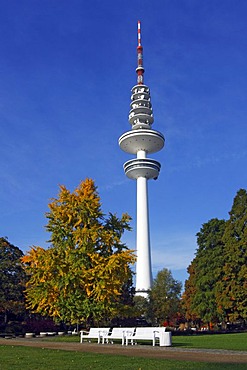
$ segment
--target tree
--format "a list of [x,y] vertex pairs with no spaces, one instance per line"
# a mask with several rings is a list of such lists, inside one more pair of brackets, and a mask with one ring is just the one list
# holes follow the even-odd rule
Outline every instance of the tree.
[[234,199],[231,211],[229,212],[230,218],[227,222],[224,235],[223,240],[225,246],[223,255],[224,261],[221,278],[217,283],[216,290],[216,296],[218,311],[222,318],[227,321],[246,320],[247,316],[247,248],[247,194],[246,190],[240,189],[237,193]]
[[197,234],[197,241],[198,247],[196,255],[188,269],[190,275],[188,279],[185,283],[185,291],[183,295],[183,306],[187,309],[186,317],[191,319],[193,317],[208,322],[229,321],[233,322],[237,320],[246,320],[247,316],[247,299],[246,295],[247,285],[247,254],[246,250],[247,240],[247,193],[245,189],[240,189],[235,196],[232,208],[229,213],[230,219],[226,221],[224,220],[213,219],[202,225],[201,231]]
[[87,178],[72,193],[62,185],[57,199],[53,199],[49,206],[50,211],[46,215],[48,220],[47,229],[51,234],[51,246],[46,250],[40,247],[33,247],[23,258],[26,270],[30,277],[27,285],[26,292],[28,307],[35,312],[53,317],[57,320],[71,323],[84,322],[88,324],[113,317],[120,311],[123,313],[126,300],[126,288],[131,296],[132,274],[130,266],[135,260],[133,252],[129,250],[125,244],[120,241],[125,230],[130,230],[129,222],[131,217],[124,213],[120,219],[115,215],[110,213],[107,218],[102,213],[99,195],[93,180]]
[[185,282],[185,289],[182,295],[182,299],[181,303],[182,307],[185,312],[185,316],[186,320],[195,324],[199,321],[200,321],[200,318],[196,311],[196,310],[193,306],[193,299],[196,293],[196,282],[195,263],[195,258],[188,267],[187,271],[189,275],[188,279]]
[[191,267],[188,271],[191,273],[189,278],[185,285],[185,292],[184,299],[186,296],[190,303],[190,307],[192,316],[196,316],[205,322],[218,322],[218,315],[216,302],[215,289],[216,284],[220,278],[221,273],[223,266],[223,262],[224,244],[222,240],[225,228],[225,221],[215,218],[202,225],[202,227],[197,234],[197,240],[198,248],[196,252],[196,256],[192,262]]
[[180,308],[180,298],[182,286],[181,282],[174,279],[170,270],[164,268],[163,270],[159,271],[155,279],[154,279],[152,287],[149,293],[149,300],[148,311],[149,311],[148,315],[152,323],[156,325],[162,325],[166,320],[170,321],[175,317],[178,312]]
[[23,255],[22,251],[17,247],[9,243],[9,241],[5,238],[1,237],[0,240],[0,312],[4,313],[4,317],[5,325],[8,321],[8,316],[11,314],[17,315],[25,312],[24,294],[26,275],[21,263],[20,259]]

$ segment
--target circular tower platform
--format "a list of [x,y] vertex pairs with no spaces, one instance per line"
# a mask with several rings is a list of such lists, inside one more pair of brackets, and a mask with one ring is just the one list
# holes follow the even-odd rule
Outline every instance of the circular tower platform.
[[160,171],[161,166],[159,162],[152,159],[144,158],[145,159],[140,159],[136,158],[138,159],[134,159],[127,161],[124,165],[124,170],[127,177],[132,179],[136,179],[140,177],[143,177],[147,179],[157,179]]
[[135,154],[139,151],[143,150],[147,153],[154,153],[159,151],[163,148],[165,140],[163,135],[159,132],[151,129],[137,129],[135,130],[128,131],[122,135],[119,139],[119,144],[121,149],[126,152],[131,154]]

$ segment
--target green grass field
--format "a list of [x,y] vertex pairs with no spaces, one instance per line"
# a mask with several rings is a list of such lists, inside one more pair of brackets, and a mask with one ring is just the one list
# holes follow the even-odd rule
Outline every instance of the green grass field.
[[18,370],[22,369],[29,370],[79,370],[83,369],[104,370],[159,370],[178,370],[182,369],[187,370],[217,370],[221,369],[242,370],[246,369],[246,364],[222,364],[180,361],[159,359],[152,359],[122,356],[84,353],[56,350],[15,346],[0,346],[0,370]]
[[222,334],[204,335],[180,336],[173,336],[172,340],[174,346],[182,346],[188,348],[194,348],[215,349],[236,350],[243,351],[247,351],[247,333],[233,333],[231,334]]
[[[21,369],[30,370],[80,370],[78,369],[109,370],[125,369],[128,370],[178,370],[182,369],[189,370],[208,370],[227,369],[235,370],[246,369],[246,364],[230,364],[177,361],[178,360],[151,359],[128,356],[109,355],[86,353],[68,351],[16,346],[3,346],[0,346],[0,370],[17,370]],[[237,334],[211,335],[201,336],[173,337],[173,346],[188,348],[208,348],[212,349],[247,350],[247,333],[241,333]],[[58,341],[79,341],[79,337],[55,337],[51,338],[47,338],[47,340]]]
[[[172,336],[172,343],[174,347],[194,348],[217,349],[236,350],[243,351],[247,351],[247,333],[236,333],[231,334],[224,334],[202,335],[180,336]],[[60,337],[56,336],[56,337],[45,338],[44,340],[71,342],[79,342],[79,337],[75,336],[68,336]]]

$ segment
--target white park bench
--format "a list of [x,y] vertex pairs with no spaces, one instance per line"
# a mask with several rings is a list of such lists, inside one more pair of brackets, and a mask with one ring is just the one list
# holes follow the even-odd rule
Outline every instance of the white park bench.
[[80,331],[80,343],[83,343],[83,340],[88,340],[86,341],[91,342],[92,339],[97,339],[98,343],[100,343],[100,341],[103,336],[104,335],[108,335],[110,330],[110,328],[90,328],[90,330],[88,331]]
[[137,327],[135,332],[132,336],[127,334],[125,339],[126,343],[127,346],[129,342],[129,340],[133,346],[134,342],[136,345],[138,341],[152,341],[153,346],[155,346],[156,342],[159,342],[160,347],[161,346],[171,346],[171,332],[167,332],[165,331],[165,327]]
[[115,340],[121,340],[123,346],[125,342],[126,335],[133,335],[135,330],[135,328],[114,327],[111,333],[106,335],[103,334],[102,339],[102,343],[109,343],[109,340],[113,345],[114,341]]

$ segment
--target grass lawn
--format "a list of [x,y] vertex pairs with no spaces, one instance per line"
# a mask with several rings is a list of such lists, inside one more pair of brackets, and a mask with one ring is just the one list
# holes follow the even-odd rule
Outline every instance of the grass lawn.
[[[234,350],[247,351],[247,333],[236,333],[231,334],[222,334],[202,335],[180,336],[172,336],[172,343],[174,347],[194,348],[217,349]],[[44,340],[58,341],[73,342],[79,342],[79,336],[68,336],[60,337],[56,336],[56,337],[45,338]]]
[[184,336],[173,336],[172,339],[173,346],[182,346],[188,348],[194,348],[215,349],[236,350],[243,351],[247,351],[247,333],[234,333],[230,334],[215,334]]
[[22,369],[29,370],[79,370],[83,369],[104,370],[116,370],[120,369],[131,370],[177,370],[181,369],[186,370],[217,370],[221,369],[242,370],[246,369],[246,364],[222,364],[208,363],[192,362],[158,359],[151,359],[126,356],[107,355],[86,353],[57,350],[16,346],[0,346],[0,370],[18,370]]
[[[3,346],[0,346],[0,370],[17,370],[21,369],[30,370],[77,370],[82,369],[105,370],[116,370],[120,369],[133,370],[177,370],[181,369],[196,370],[209,370],[226,369],[237,370],[246,369],[246,364],[237,364],[192,362],[162,359],[152,359],[129,356],[109,355],[100,354],[47,349],[15,346]],[[181,336],[173,336],[173,347],[237,350],[247,351],[247,333],[239,333],[237,334],[225,334]],[[71,336],[59,337],[55,337],[45,338],[42,340],[72,342],[79,342],[79,337],[75,336]]]

